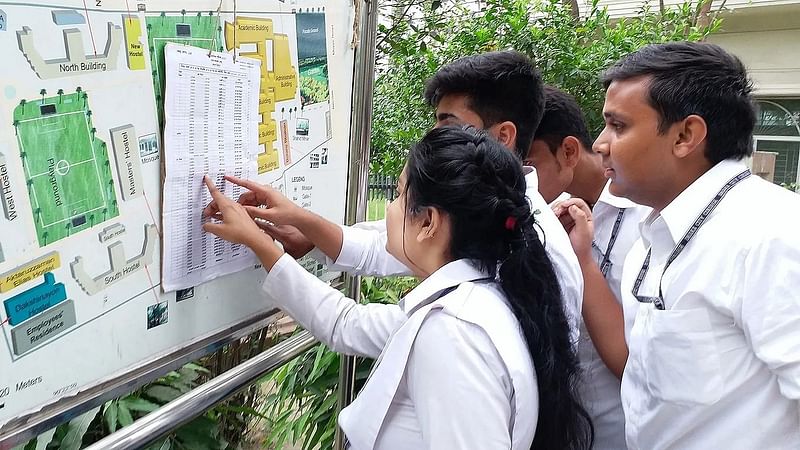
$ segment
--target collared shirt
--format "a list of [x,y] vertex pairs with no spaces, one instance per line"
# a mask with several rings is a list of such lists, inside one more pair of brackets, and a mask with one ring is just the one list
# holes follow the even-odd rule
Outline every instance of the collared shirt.
[[[579,264],[568,237],[562,226],[538,191],[538,178],[534,168],[525,166],[526,193],[539,226],[535,228],[554,266],[560,285],[567,315],[572,325],[572,337],[574,343],[578,341],[583,291],[583,279]],[[385,220],[360,223],[350,227],[343,226],[343,245],[336,262],[327,259],[329,269],[345,271],[359,275],[389,276],[410,274],[410,270],[385,250],[387,238]]]
[[[454,261],[439,269],[408,294],[399,305],[359,304],[331,288],[307,272],[288,256],[283,255],[269,273],[263,285],[264,293],[324,343],[339,352],[380,358],[375,370],[354,404],[341,412],[340,424],[355,450],[380,449],[501,449],[528,450],[533,440],[538,414],[538,394],[535,371],[521,330],[499,287],[467,260]],[[468,289],[457,289],[443,296],[447,289],[475,280],[488,280]],[[441,303],[445,309],[430,309],[432,302]],[[418,328],[408,329],[414,322]]]
[[[610,266],[605,278],[612,292],[617,300],[622,303],[622,291],[621,284],[625,260],[634,244],[640,239],[641,235],[640,223],[652,212],[652,208],[637,204],[625,198],[615,196],[609,192],[610,180],[605,186],[592,211],[596,247],[592,249],[599,267],[611,242],[612,232],[621,209],[626,209],[609,256]],[[626,326],[625,335],[629,335],[630,327]]]
[[[659,214],[654,211],[642,224],[642,238],[632,249],[623,268],[622,295],[626,315],[635,317],[629,339],[629,356],[622,382],[622,397],[626,420],[627,446],[631,449],[800,449],[800,233],[796,232],[800,217],[800,196],[753,176],[743,180],[728,193],[662,277],[666,260],[688,229],[722,187],[747,167],[736,161],[722,161],[691,184]],[[639,295],[657,297],[660,284],[666,309],[656,309],[652,303],[639,303],[631,291],[649,248],[653,249],[650,264]]]
[[[597,352],[584,325],[581,330],[581,337],[579,345],[579,357],[583,371],[583,381],[580,386],[581,397],[584,405],[592,419],[595,429],[594,450],[617,450],[625,448],[624,416],[620,396],[620,381],[606,366]],[[650,211],[650,209],[609,193],[609,182],[605,186],[592,210],[596,246],[592,247],[599,266],[611,247],[608,256],[609,265],[605,277],[608,284],[618,301],[620,301],[620,286],[623,264],[630,248],[640,236],[639,223]],[[624,212],[617,227],[617,221],[623,208]]]

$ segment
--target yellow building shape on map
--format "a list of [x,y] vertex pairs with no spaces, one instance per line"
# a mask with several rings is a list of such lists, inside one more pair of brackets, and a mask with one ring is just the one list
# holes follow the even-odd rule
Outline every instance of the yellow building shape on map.
[[[235,23],[225,22],[225,40],[227,50],[240,49],[242,45],[255,46],[255,52],[241,52],[239,55],[261,60],[261,86],[259,100],[259,111],[261,118],[259,125],[259,144],[265,145],[265,152],[258,156],[258,173],[264,173],[279,168],[279,156],[274,144],[277,139],[277,126],[271,115],[275,112],[275,102],[295,99],[298,88],[297,68],[292,65],[290,54],[288,35],[274,33],[273,21],[268,19],[237,17]],[[268,51],[268,42],[272,43],[271,56]]]
[[142,32],[139,18],[131,15],[123,15],[124,29],[124,33],[126,44],[127,63],[130,70],[145,70],[145,60],[143,44],[140,39]]

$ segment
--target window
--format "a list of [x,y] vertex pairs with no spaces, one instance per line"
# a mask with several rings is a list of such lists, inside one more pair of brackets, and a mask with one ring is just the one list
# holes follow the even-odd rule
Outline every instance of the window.
[[775,184],[791,184],[800,181],[799,175],[800,163],[800,99],[760,99],[758,103],[759,109],[754,135],[754,148],[758,151],[776,153],[774,180]]

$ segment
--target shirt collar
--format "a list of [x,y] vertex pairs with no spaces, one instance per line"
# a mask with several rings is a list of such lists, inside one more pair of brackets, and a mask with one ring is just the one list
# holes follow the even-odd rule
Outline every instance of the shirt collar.
[[480,270],[471,260],[465,259],[460,259],[449,263],[441,267],[423,281],[403,298],[401,306],[406,313],[415,309],[424,302],[438,293],[446,289],[457,286],[462,282],[471,281],[488,278],[489,274]]
[[632,208],[640,205],[631,201],[626,198],[616,196],[610,193],[610,188],[611,180],[608,180],[605,185],[597,201],[597,204],[605,204],[618,209]]
[[526,183],[526,191],[530,191],[533,190],[538,191],[538,176],[535,168],[531,166],[522,166],[523,172]]
[[[730,160],[723,160],[717,164],[692,183],[661,211],[660,215],[666,224],[674,243],[678,242],[696,219],[723,186],[733,177],[747,169],[746,165],[740,161]],[[657,217],[655,210],[652,215],[644,222],[649,224],[655,221]]]

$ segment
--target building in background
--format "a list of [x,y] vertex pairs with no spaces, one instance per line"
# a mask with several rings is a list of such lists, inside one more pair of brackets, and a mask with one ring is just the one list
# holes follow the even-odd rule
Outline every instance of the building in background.
[[[740,57],[746,65],[755,83],[755,92],[760,108],[755,134],[755,149],[766,154],[756,156],[753,161],[754,171],[778,184],[791,185],[800,185],[800,0],[713,0],[712,11],[724,7],[722,29],[708,39]],[[600,0],[600,7],[607,7],[612,17],[635,16],[645,3],[641,0]],[[673,0],[665,0],[665,5],[676,5],[683,2]],[[651,7],[658,8],[658,2],[650,2]],[[772,167],[773,174],[768,173]]]

